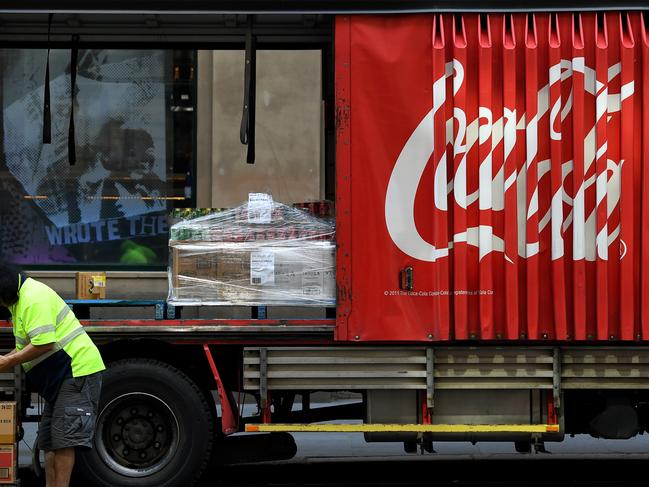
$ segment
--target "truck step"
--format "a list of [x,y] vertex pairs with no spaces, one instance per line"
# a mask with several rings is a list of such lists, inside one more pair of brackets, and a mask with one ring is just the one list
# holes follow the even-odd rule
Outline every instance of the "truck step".
[[333,433],[337,432],[352,433],[384,433],[395,432],[418,433],[560,433],[560,428],[558,424],[368,424],[364,423],[360,424],[328,423],[324,424],[246,424],[245,432],[314,432]]

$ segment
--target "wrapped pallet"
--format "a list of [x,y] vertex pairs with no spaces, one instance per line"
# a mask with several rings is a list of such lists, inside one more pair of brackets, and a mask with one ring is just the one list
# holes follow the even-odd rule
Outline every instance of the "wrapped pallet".
[[330,306],[335,304],[335,229],[333,220],[316,217],[302,210],[274,202],[268,195],[250,195],[249,202],[238,207],[179,222],[171,227],[170,244],[170,283],[169,303],[176,305],[241,305]]

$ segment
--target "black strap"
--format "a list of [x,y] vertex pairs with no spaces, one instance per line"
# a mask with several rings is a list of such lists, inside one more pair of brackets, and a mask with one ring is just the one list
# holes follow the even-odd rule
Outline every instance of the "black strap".
[[249,23],[246,34],[245,55],[245,80],[243,113],[240,131],[240,137],[241,143],[248,146],[247,155],[247,164],[254,164],[255,160],[255,115],[256,73],[256,39],[252,32],[252,16],[249,16]]
[[44,87],[44,97],[43,120],[43,144],[51,144],[51,117],[50,94],[50,65],[49,61],[50,55],[50,36],[53,14],[49,14],[48,23],[48,46],[46,64],[46,71]]
[[74,115],[75,93],[78,57],[78,36],[74,35],[73,38],[73,44],[71,50],[70,73],[70,77],[71,83],[70,87],[71,91],[71,98],[70,115],[68,137],[68,157],[70,166],[76,164],[76,151],[75,134]]

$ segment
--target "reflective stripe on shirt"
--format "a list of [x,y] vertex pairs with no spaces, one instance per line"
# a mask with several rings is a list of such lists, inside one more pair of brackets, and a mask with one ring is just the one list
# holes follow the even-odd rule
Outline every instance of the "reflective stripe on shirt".
[[23,363],[23,366],[26,372],[28,371],[38,364],[42,362],[72,342],[76,338],[86,333],[85,329],[81,326],[80,326],[74,330],[64,337],[59,341],[54,343],[53,349],[31,361]]
[[79,336],[86,333],[85,329],[81,326],[80,326],[74,330],[60,340],[59,343],[62,347],[66,346]]
[[39,335],[46,333],[55,332],[55,326],[51,324],[47,325],[45,325],[37,327],[27,332],[28,335],[30,339],[31,339]]
[[[52,325],[46,325],[36,328],[28,333],[29,338],[33,338],[38,335],[49,332],[55,331],[55,327]],[[65,305],[60,311],[57,316],[56,323],[58,325],[63,322],[63,321],[72,310],[68,305]],[[27,346],[30,342],[30,340],[21,337],[15,336],[16,341],[17,345],[23,347]]]
[[62,310],[58,313],[56,321],[57,325],[61,323],[71,311],[70,307],[66,305]]

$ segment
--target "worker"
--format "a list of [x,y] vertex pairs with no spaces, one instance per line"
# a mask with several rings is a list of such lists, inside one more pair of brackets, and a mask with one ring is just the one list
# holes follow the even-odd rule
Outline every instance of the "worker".
[[68,487],[75,460],[75,448],[92,448],[101,384],[101,373],[105,367],[99,351],[66,303],[47,285],[25,275],[11,265],[0,262],[0,306],[7,308],[12,316],[15,348],[9,353],[0,357],[0,371],[9,370],[20,363],[24,369],[30,388],[41,395],[46,401],[38,433],[38,448],[45,453],[46,487]]

